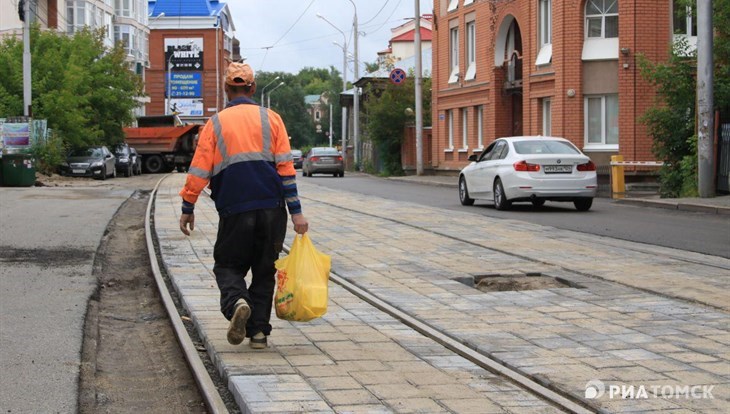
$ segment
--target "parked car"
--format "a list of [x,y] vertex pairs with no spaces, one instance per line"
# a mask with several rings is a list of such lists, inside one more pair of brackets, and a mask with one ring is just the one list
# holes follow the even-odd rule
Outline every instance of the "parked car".
[[72,151],[67,157],[65,162],[61,164],[60,169],[61,175],[77,176],[92,177],[104,180],[109,176],[116,177],[117,172],[115,167],[116,159],[106,146],[96,146]]
[[294,168],[302,168],[302,164],[303,160],[302,155],[302,151],[294,149],[292,149],[291,152],[294,164]]
[[141,161],[135,151],[125,143],[117,145],[114,149],[114,153],[116,158],[116,167],[117,171],[123,172],[126,177],[134,176],[137,172],[137,163],[141,165]]
[[508,210],[514,202],[530,202],[536,206],[541,206],[547,201],[564,201],[573,202],[578,211],[589,211],[597,191],[596,165],[567,139],[554,137],[528,136],[526,137],[509,137],[497,139],[482,152],[469,157],[471,163],[461,170],[459,178],[459,197],[462,205],[472,205],[476,199],[492,200],[497,210]]
[[311,149],[310,149],[304,158],[302,165],[302,172],[304,176],[311,176],[316,173],[329,173],[336,177],[344,177],[344,164],[343,157],[336,148],[328,147],[316,147]]
[[130,147],[130,152],[133,156],[134,160],[134,166],[133,170],[135,175],[141,175],[142,173],[142,156],[138,153],[134,147]]

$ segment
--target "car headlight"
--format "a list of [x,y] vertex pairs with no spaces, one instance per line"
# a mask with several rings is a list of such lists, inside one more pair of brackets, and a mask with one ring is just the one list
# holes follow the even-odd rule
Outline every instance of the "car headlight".
[[91,163],[91,167],[100,167],[104,164],[103,163],[102,161],[94,161],[96,162]]
[[127,158],[119,158],[119,162],[122,163],[128,163],[129,161],[129,159]]
[[65,167],[69,167],[69,166],[68,162],[64,161],[60,163],[60,166]]

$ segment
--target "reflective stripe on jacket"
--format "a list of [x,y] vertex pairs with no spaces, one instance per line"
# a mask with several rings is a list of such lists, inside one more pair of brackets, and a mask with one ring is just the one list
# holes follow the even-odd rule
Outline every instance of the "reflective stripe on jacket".
[[257,209],[272,208],[284,205],[284,189],[281,177],[290,177],[296,174],[293,164],[288,136],[285,126],[279,115],[246,99],[246,103],[236,105],[225,109],[210,119],[200,133],[196,150],[188,172],[187,180],[180,194],[185,201],[195,203],[201,191],[210,182],[211,196],[215,203],[220,216],[228,216],[233,214]]

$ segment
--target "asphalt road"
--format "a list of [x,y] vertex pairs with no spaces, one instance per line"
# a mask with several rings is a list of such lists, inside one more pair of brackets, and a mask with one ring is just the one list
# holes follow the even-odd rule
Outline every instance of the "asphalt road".
[[[600,198],[594,199],[593,207],[587,212],[577,212],[572,203],[547,202],[542,208],[536,208],[528,203],[515,203],[510,211],[497,211],[491,203],[478,201],[472,206],[463,206],[459,203],[457,186],[450,188],[446,187],[402,182],[361,174],[349,173],[343,179],[329,176],[297,177],[302,180],[322,186],[395,200],[411,202],[451,210],[465,211],[492,217],[517,220],[579,232],[717,256],[730,258],[730,219],[725,215],[670,210],[613,203],[610,199]],[[306,215],[306,200],[302,204]]]
[[62,180],[61,187],[0,188],[0,374],[0,408],[3,413],[34,413],[77,412],[79,369],[83,336],[82,332],[88,301],[98,283],[92,272],[97,250],[108,223],[122,203],[138,188],[153,188],[158,176],[144,176],[100,181],[82,178]]

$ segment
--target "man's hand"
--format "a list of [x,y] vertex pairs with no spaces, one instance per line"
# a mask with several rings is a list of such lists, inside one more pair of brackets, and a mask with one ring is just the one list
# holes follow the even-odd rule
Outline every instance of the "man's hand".
[[308,223],[307,219],[300,212],[299,214],[295,214],[291,216],[292,224],[293,222],[295,232],[301,235],[305,234],[308,230]]
[[182,214],[179,223],[180,229],[186,236],[190,236],[190,232],[194,230],[194,225],[195,217],[194,212],[190,214]]

